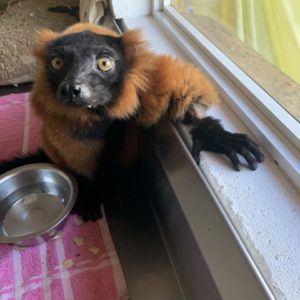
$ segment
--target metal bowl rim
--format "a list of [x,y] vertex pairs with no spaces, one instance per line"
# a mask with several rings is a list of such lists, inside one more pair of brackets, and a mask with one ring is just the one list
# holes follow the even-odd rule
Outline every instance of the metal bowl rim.
[[75,203],[77,195],[78,189],[77,183],[73,175],[69,172],[49,163],[34,163],[15,168],[4,173],[0,177],[0,185],[4,181],[22,172],[30,170],[39,170],[43,169],[55,172],[66,180],[71,188],[70,193],[67,204],[60,214],[50,223],[45,227],[39,230],[32,233],[16,237],[0,236],[0,243],[14,243],[21,242],[27,240],[33,239],[49,232],[60,225],[67,218],[71,211]]

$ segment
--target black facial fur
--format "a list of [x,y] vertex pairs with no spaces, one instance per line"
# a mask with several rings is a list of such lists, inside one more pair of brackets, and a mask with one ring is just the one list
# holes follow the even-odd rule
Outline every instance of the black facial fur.
[[[96,109],[114,101],[117,97],[120,91],[126,66],[126,62],[123,51],[121,38],[101,35],[98,35],[92,32],[86,31],[83,32],[71,34],[60,37],[51,43],[48,48],[47,59],[47,74],[58,99],[62,104],[80,106]],[[102,71],[97,64],[100,57],[109,58],[113,63],[112,68],[108,71]],[[57,58],[62,61],[62,66],[58,69],[54,68],[52,62]]]

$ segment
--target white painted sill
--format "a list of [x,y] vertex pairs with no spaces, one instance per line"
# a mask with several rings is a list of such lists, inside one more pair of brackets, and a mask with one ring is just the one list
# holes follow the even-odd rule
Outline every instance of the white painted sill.
[[[300,299],[300,200],[299,193],[276,164],[270,154],[264,149],[267,156],[265,162],[254,172],[249,170],[246,166],[239,172],[235,172],[225,158],[211,153],[201,153],[200,170],[208,181],[222,207],[248,250],[250,255],[277,299]],[[151,45],[153,50],[158,53],[167,53],[189,60],[187,56],[170,37],[153,17],[124,18],[126,25],[129,29],[140,28]],[[249,133],[235,113],[228,107],[224,101],[220,106],[209,110],[208,115],[219,118],[228,130]],[[188,141],[188,134],[183,133]]]

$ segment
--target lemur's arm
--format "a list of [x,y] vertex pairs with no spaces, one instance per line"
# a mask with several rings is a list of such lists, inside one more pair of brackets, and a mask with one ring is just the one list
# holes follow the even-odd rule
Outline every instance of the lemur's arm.
[[218,120],[206,116],[206,108],[218,103],[219,99],[217,93],[209,80],[194,66],[168,56],[157,56],[155,67],[151,74],[152,81],[151,88],[145,92],[141,94],[141,106],[138,121],[145,126],[150,126],[156,124],[163,116],[167,115],[169,119],[175,122],[182,121],[188,122],[193,126],[191,132],[193,143],[192,150],[192,154],[196,162],[199,163],[199,155],[202,150],[211,151],[220,154],[225,154],[230,160],[236,170],[240,170],[241,165],[238,156],[238,154],[244,157],[252,171],[257,168],[257,162],[262,162],[264,157],[257,144],[246,135],[237,133],[230,133],[224,129]]

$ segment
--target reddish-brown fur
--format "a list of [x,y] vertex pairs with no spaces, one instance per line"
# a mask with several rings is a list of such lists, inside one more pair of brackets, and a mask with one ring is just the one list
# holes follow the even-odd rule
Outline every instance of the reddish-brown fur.
[[[147,127],[156,123],[165,116],[173,120],[181,120],[193,102],[208,106],[218,102],[218,96],[212,85],[200,71],[192,65],[184,63],[178,59],[163,55],[156,55],[148,50],[148,45],[143,39],[139,31],[130,31],[121,36],[128,64],[124,81],[124,85],[118,98],[113,104],[106,107],[107,114],[114,119],[125,119],[136,116],[137,122]],[[51,89],[46,76],[46,64],[45,55],[48,44],[59,36],[88,30],[98,34],[118,37],[118,34],[106,28],[90,24],[80,23],[68,28],[60,34],[47,30],[40,31],[37,35],[37,40],[34,54],[39,62],[39,74],[33,88],[31,102],[37,112],[41,117],[43,121],[42,137],[44,150],[51,159],[58,164],[69,169],[77,174],[92,177],[97,167],[97,159],[104,146],[103,141],[83,141],[75,140],[70,134],[70,129],[79,128],[90,125],[93,121],[101,121],[99,116],[85,108],[65,107],[57,101],[56,97]],[[124,155],[125,159],[129,155]]]
[[192,103],[200,104],[206,107],[218,103],[218,96],[213,86],[198,68],[190,64],[185,63],[180,60],[179,59],[164,55],[155,56],[155,64],[150,76],[152,80],[146,91],[141,93],[140,98],[140,104],[141,108],[137,118],[138,122],[145,126],[150,126],[158,122],[162,117],[166,116],[172,120],[181,120]]

